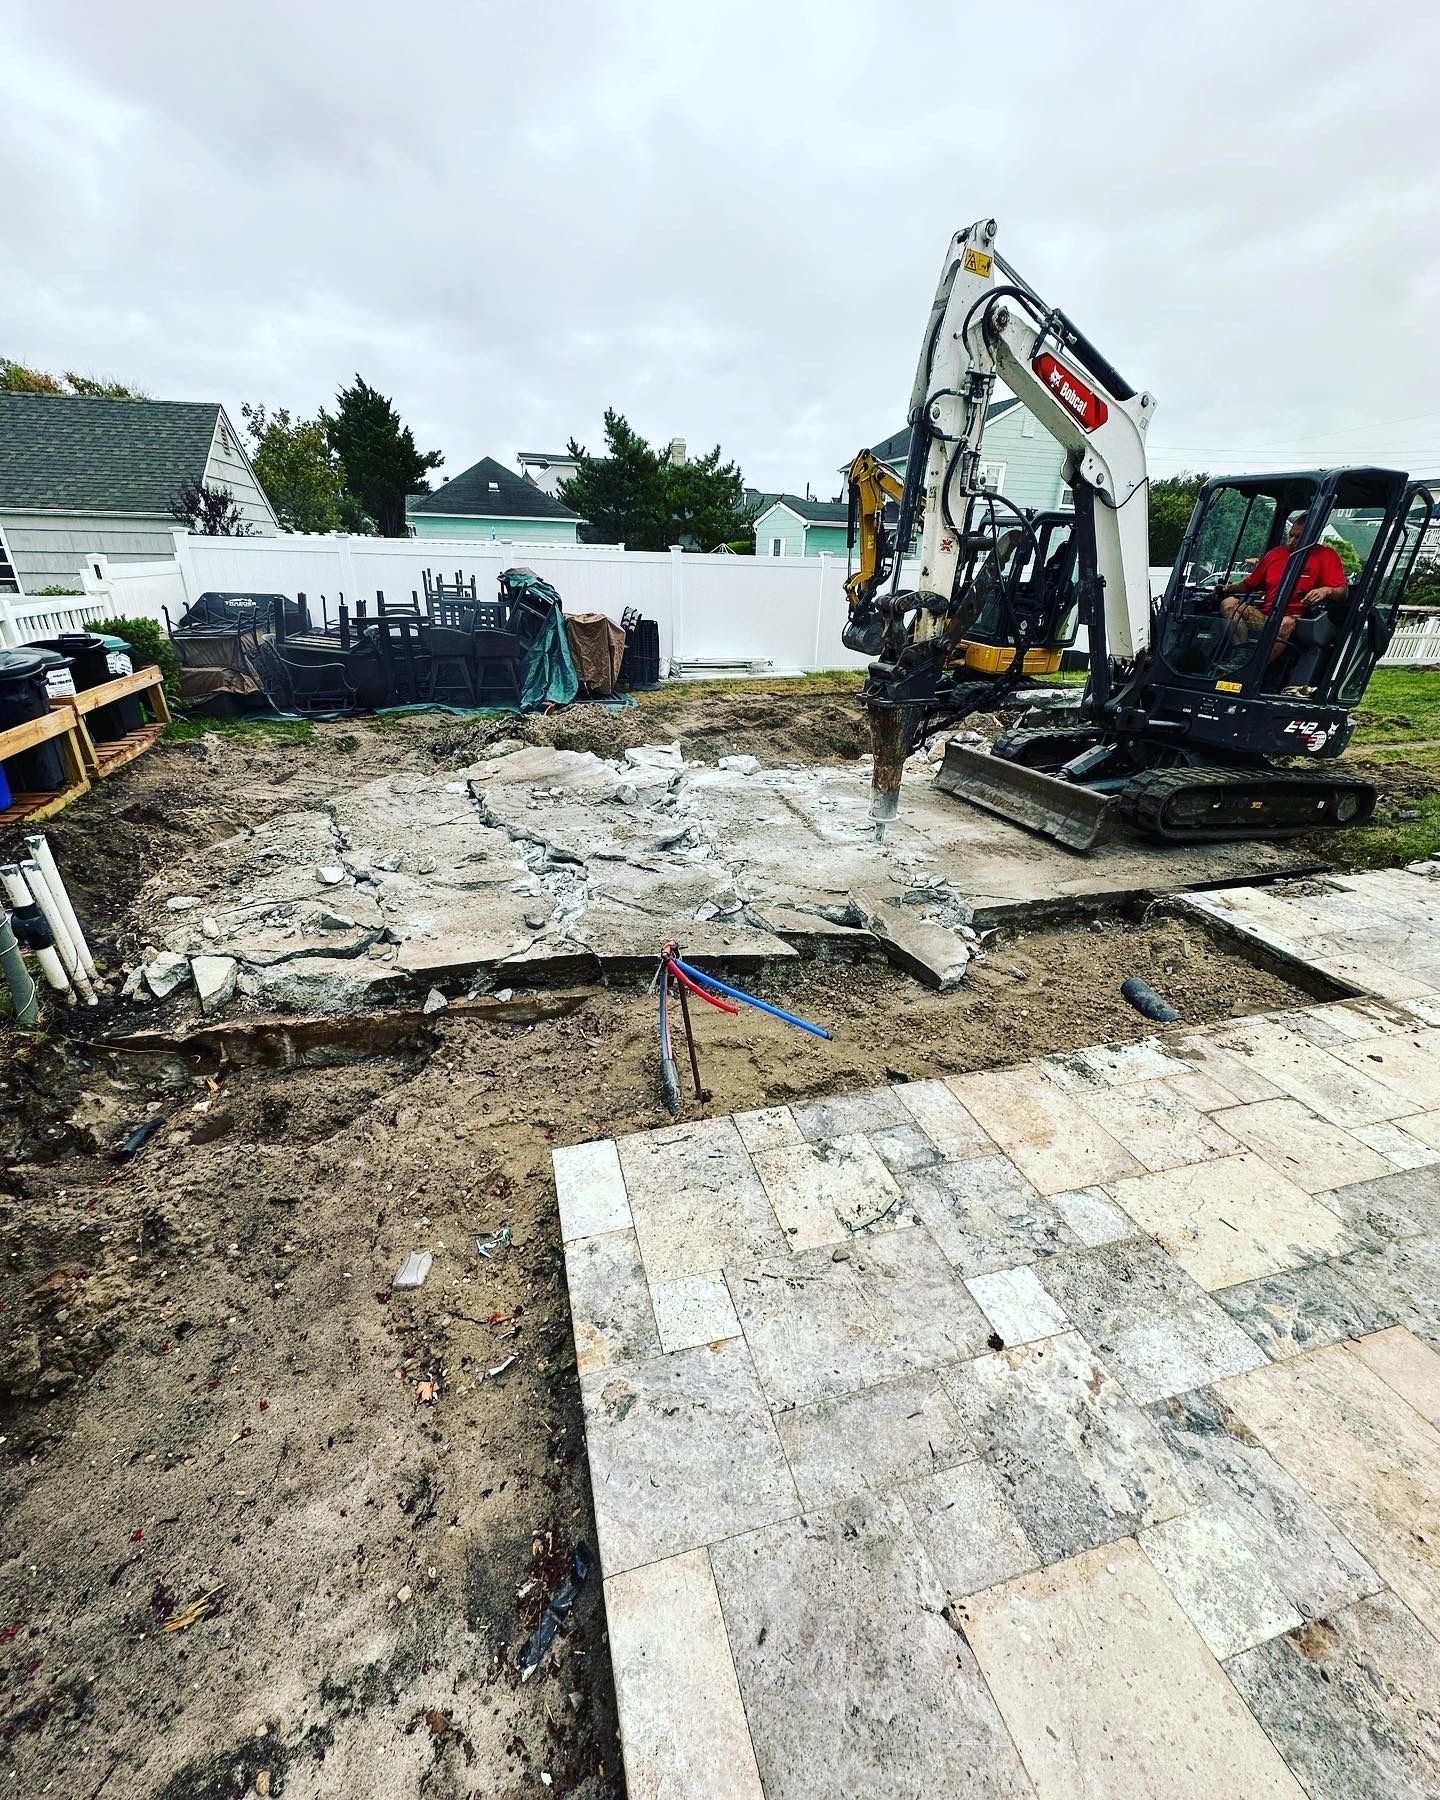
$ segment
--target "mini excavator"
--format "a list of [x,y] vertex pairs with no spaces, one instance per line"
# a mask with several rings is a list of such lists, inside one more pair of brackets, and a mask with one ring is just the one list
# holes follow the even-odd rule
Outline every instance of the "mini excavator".
[[[1059,722],[1006,732],[986,753],[949,740],[936,785],[1077,850],[1089,850],[1124,820],[1153,838],[1176,843],[1278,837],[1370,820],[1377,790],[1335,763],[1354,730],[1351,716],[1385,647],[1436,502],[1428,489],[1397,470],[1361,467],[1211,479],[1200,493],[1162,598],[1151,601],[1145,444],[1156,401],[1131,387],[1064,313],[1048,304],[995,250],[996,221],[983,219],[951,239],[927,324],[908,415],[912,437],[903,480],[866,450],[849,467],[851,561],[843,642],[871,659],[864,689],[874,748],[871,814],[879,834],[896,814],[905,758],[932,732],[1008,703],[1058,668],[1084,627],[1089,673],[1079,705]],[[1064,448],[1071,509],[1025,512],[983,481],[982,434],[998,378]],[[1349,546],[1345,583],[1319,586],[1317,552]],[[918,585],[901,589],[902,561],[918,540]]]

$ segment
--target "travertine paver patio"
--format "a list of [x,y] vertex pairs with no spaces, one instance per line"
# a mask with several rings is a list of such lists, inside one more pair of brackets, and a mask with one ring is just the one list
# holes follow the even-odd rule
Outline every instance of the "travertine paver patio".
[[939,1082],[918,1082],[557,1151],[555,1161],[628,1786],[632,1800],[818,1800],[818,1796],[1261,1797],[1437,1796],[1440,1780],[1440,952],[1425,951],[1440,888],[1421,875],[1388,874],[1202,897],[1195,903],[1292,954],[1325,956],[1358,997]]

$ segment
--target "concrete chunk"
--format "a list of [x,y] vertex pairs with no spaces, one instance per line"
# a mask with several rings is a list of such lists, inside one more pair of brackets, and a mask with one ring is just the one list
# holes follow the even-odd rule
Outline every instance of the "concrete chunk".
[[176,952],[163,952],[144,967],[144,979],[154,997],[159,1000],[166,999],[189,979],[191,971],[188,958]]
[[964,939],[944,926],[926,920],[913,913],[904,903],[903,891],[861,887],[853,893],[868,927],[893,962],[931,987],[945,993],[954,989],[963,980],[971,952]]
[[199,997],[202,1012],[209,1014],[216,1011],[231,999],[235,991],[238,977],[238,964],[236,958],[219,956],[203,956],[192,959],[191,970]]

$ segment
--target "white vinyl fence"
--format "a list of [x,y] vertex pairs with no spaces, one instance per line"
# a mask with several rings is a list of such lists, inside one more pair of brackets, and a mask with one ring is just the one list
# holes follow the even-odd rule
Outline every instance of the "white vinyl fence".
[[1440,665],[1440,609],[1402,607],[1398,610],[1394,634],[1385,654],[1381,659],[1382,664],[1392,665],[1429,666]]
[[[186,606],[206,591],[305,594],[316,622],[324,612],[333,623],[341,598],[352,608],[362,598],[373,611],[378,592],[398,606],[423,589],[423,571],[477,580],[479,594],[494,594],[497,574],[514,565],[529,567],[556,587],[570,613],[601,612],[617,620],[628,607],[658,623],[662,668],[674,674],[791,673],[863,667],[867,660],[842,646],[845,564],[840,558],[756,558],[681,552],[630,552],[620,547],[488,541],[289,535],[249,539],[199,537],[176,531],[176,559],[116,564],[95,556],[80,574],[84,592],[73,597],[0,597],[0,632],[10,644],[82,628],[106,616],[138,616],[177,623]],[[1440,615],[1423,608],[1401,608],[1385,665],[1440,666]],[[913,565],[902,572],[903,586],[915,578]]]
[[177,531],[175,562],[111,563],[97,556],[82,573],[85,592],[73,598],[17,599],[3,623],[12,642],[82,627],[106,615],[141,616],[177,623],[186,605],[206,591],[305,594],[316,623],[325,615],[333,623],[341,599],[352,609],[362,599],[373,615],[378,592],[396,606],[423,592],[423,571],[475,580],[480,596],[494,595],[499,572],[516,565],[532,569],[558,589],[568,613],[600,612],[618,620],[629,607],[658,623],[662,667],[677,673],[790,673],[863,666],[866,659],[847,651],[839,640],[845,613],[843,561],[832,557],[768,559],[682,552],[630,552],[618,547],[440,539],[391,539],[295,534],[264,538],[202,538]]

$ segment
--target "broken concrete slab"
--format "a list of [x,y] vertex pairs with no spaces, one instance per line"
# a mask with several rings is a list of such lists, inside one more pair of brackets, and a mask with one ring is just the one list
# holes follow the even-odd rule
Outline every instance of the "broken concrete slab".
[[191,978],[190,962],[186,955],[167,950],[144,965],[143,976],[146,984],[157,1001],[166,999]]
[[855,891],[855,899],[867,927],[894,963],[941,993],[952,991],[963,979],[972,954],[969,944],[955,930],[924,917],[911,900],[909,890],[862,886]]
[[211,1014],[217,1011],[231,999],[235,993],[239,968],[235,958],[222,956],[203,956],[192,959],[191,970],[197,991],[202,1013]]

